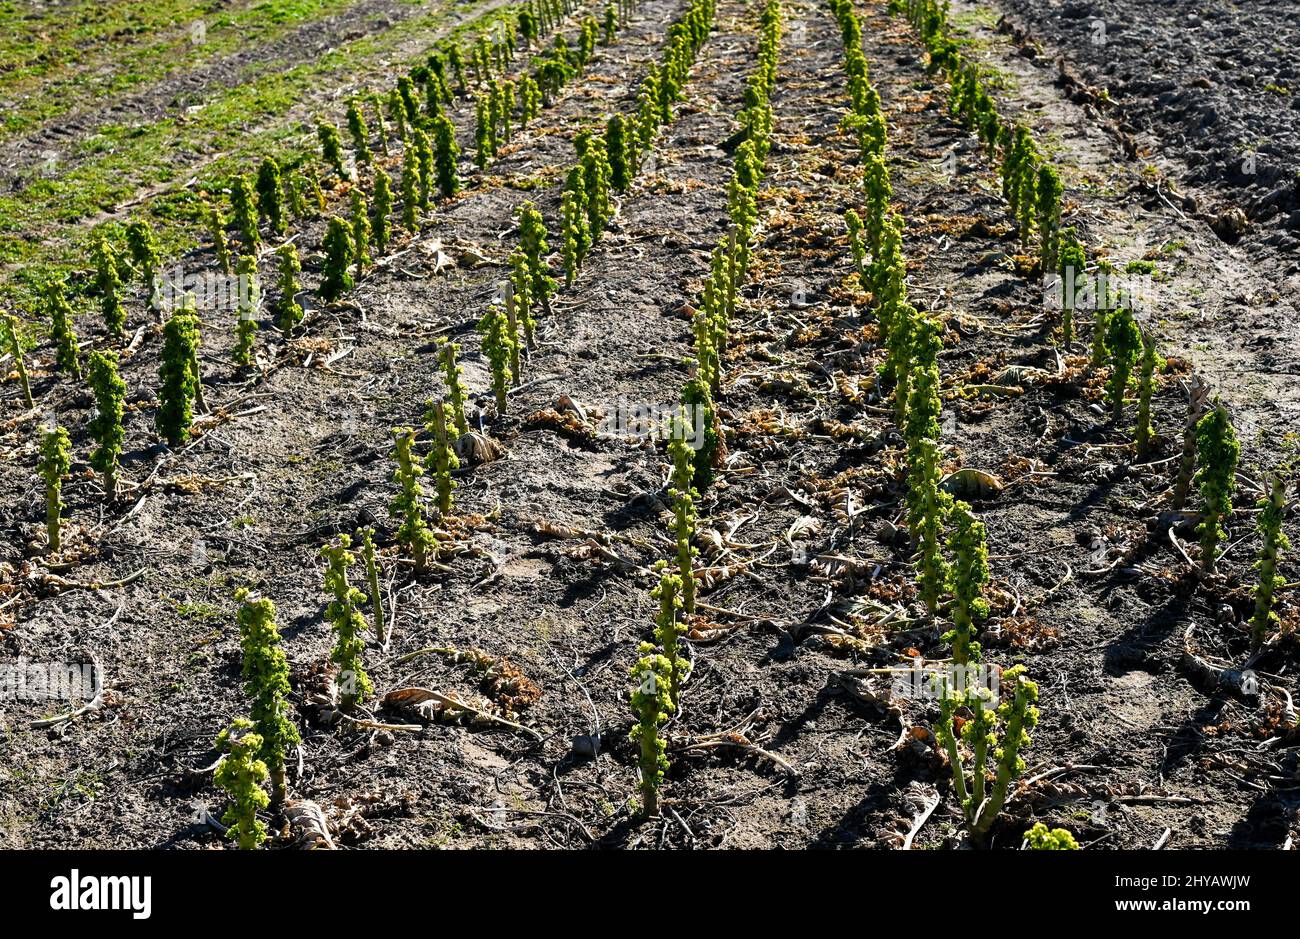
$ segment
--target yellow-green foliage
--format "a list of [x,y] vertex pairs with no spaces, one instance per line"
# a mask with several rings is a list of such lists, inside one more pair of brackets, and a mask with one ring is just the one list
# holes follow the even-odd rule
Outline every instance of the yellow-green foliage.
[[1232,512],[1231,498],[1235,487],[1235,475],[1240,449],[1227,412],[1223,404],[1218,404],[1197,423],[1197,478],[1204,503],[1200,527],[1202,555],[1201,560],[1203,570],[1208,573],[1214,571],[1218,552],[1218,545],[1223,535],[1222,521]]
[[455,484],[451,473],[460,467],[459,461],[450,442],[445,409],[442,402],[429,401],[425,424],[434,436],[432,449],[426,458],[426,466],[434,475],[436,491],[436,505],[443,515],[449,514],[452,507],[452,494]]
[[335,634],[335,644],[330,654],[330,661],[338,667],[342,707],[346,709],[363,702],[366,695],[373,691],[373,686],[362,665],[362,654],[364,650],[365,621],[357,607],[365,598],[361,592],[351,586],[348,580],[348,568],[356,559],[349,549],[352,540],[346,535],[340,535],[336,544],[322,546],[321,553],[327,564],[324,577],[325,588],[333,597],[327,607],[326,615]]
[[116,496],[119,465],[125,435],[123,425],[124,404],[127,386],[118,374],[118,354],[111,350],[92,352],[89,357],[89,382],[95,395],[96,409],[87,429],[96,444],[89,461],[93,468],[103,473],[105,493],[110,500]]
[[47,429],[42,439],[39,472],[45,483],[46,497],[47,550],[50,555],[57,555],[61,549],[62,510],[66,507],[61,498],[63,480],[71,467],[70,437],[64,428],[56,426]]
[[1072,834],[1066,829],[1050,829],[1042,822],[1037,822],[1025,835],[1030,850],[1078,850],[1079,846]]
[[410,427],[393,428],[395,444],[393,456],[396,465],[393,479],[399,486],[399,492],[390,505],[390,513],[402,521],[397,533],[397,540],[411,551],[417,576],[424,571],[429,550],[434,546],[434,538],[424,518],[423,489],[418,480],[424,475],[424,468],[412,455],[412,447],[417,433]]
[[[1001,686],[1011,686],[1011,699],[998,704],[989,688],[982,687],[968,688],[958,691],[947,687],[940,702],[941,714],[935,726],[936,737],[948,757],[953,776],[954,788],[959,798],[966,823],[978,840],[992,825],[1005,802],[1011,783],[1023,773],[1025,766],[1019,752],[1031,743],[1029,732],[1038,722],[1037,685],[1023,677],[1025,668],[1018,665],[1002,671]],[[962,707],[970,709],[971,717],[962,724],[959,735],[954,729],[954,714]],[[987,791],[988,759],[993,754],[993,784]]]
[[663,777],[669,766],[666,754],[666,744],[659,734],[659,729],[672,713],[671,688],[672,666],[664,655],[651,652],[644,652],[629,673],[635,685],[630,700],[633,715],[637,719],[630,738],[639,746],[640,787],[643,814],[649,818],[659,815],[659,792]]
[[267,826],[257,818],[257,813],[269,805],[271,799],[263,788],[269,777],[268,767],[257,755],[263,748],[263,738],[253,730],[253,722],[239,717],[216,738],[216,748],[224,755],[214,773],[214,784],[230,796],[232,803],[221,818],[227,829],[226,835],[235,840],[240,849],[251,850],[258,848],[266,839]]
[[1272,480],[1269,494],[1259,502],[1260,511],[1257,521],[1262,543],[1255,567],[1259,578],[1255,595],[1255,609],[1252,620],[1252,649],[1258,651],[1271,631],[1281,624],[1278,615],[1273,608],[1275,591],[1283,586],[1284,579],[1276,573],[1280,554],[1290,548],[1290,542],[1282,529],[1286,505],[1286,492],[1284,478],[1278,474]]
[[278,802],[284,800],[286,754],[302,740],[291,716],[289,670],[287,660],[281,646],[275,606],[270,599],[253,597],[246,588],[240,588],[234,597],[240,605],[237,615],[242,653],[242,675],[245,680],[245,692],[253,699],[251,714],[261,741],[257,755],[269,768],[273,798]]

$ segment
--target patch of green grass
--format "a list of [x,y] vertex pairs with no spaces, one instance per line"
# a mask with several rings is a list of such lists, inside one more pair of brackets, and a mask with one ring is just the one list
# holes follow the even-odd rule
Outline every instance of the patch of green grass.
[[[317,155],[311,128],[290,119],[290,111],[324,83],[346,81],[372,62],[382,62],[406,37],[435,29],[453,14],[442,6],[379,33],[342,45],[312,61],[284,70],[269,62],[248,83],[222,91],[194,114],[138,126],[117,125],[101,129],[95,155],[60,178],[38,180],[19,192],[0,197],[0,264],[11,265],[11,275],[0,287],[0,296],[9,296],[30,313],[37,286],[48,274],[70,267],[85,268],[89,238],[100,225],[86,222],[149,189],[199,176],[197,185],[173,186],[144,201],[144,208],[135,214],[151,217],[163,257],[173,257],[193,247],[201,225],[201,193],[225,188],[230,178],[271,154],[287,167]],[[502,9],[453,27],[450,36],[477,29],[506,14]],[[111,236],[120,237],[120,220],[107,220]],[[84,284],[74,278],[71,291],[76,294]]]
[[[76,50],[68,62],[56,55],[45,61],[47,67],[38,71],[16,68],[6,72],[0,63],[0,100],[8,99],[12,105],[0,107],[0,126],[6,136],[16,134],[86,103],[128,93],[147,84],[209,62],[254,43],[270,41],[311,20],[322,18],[346,8],[356,0],[268,0],[242,8],[219,12],[218,3],[174,0],[157,8],[152,4],[130,4],[129,25],[104,30],[111,41],[99,55]],[[132,44],[122,36],[147,37]],[[202,25],[201,42],[193,31]]]
[[221,619],[226,618],[228,614],[217,606],[204,602],[174,601],[177,614],[184,619],[200,622],[211,622]]

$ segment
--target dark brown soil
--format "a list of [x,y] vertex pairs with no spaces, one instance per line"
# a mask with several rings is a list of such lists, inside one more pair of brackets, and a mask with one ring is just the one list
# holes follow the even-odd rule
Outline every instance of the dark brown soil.
[[[110,684],[109,707],[50,732],[28,726],[58,705],[0,701],[0,846],[216,847],[221,836],[194,820],[196,808],[221,806],[210,775],[215,734],[245,709],[232,592],[246,584],[276,601],[305,740],[291,793],[357,814],[339,840],[364,847],[896,847],[922,802],[942,796],[917,846],[958,844],[960,813],[941,762],[923,738],[936,713],[923,701],[898,699],[887,708],[888,678],[858,681],[847,670],[902,665],[945,649],[918,613],[906,541],[895,535],[904,487],[901,441],[870,383],[882,354],[847,254],[841,213],[862,201],[856,147],[837,125],[848,109],[837,28],[821,4],[790,1],[775,101],[776,135],[760,204],[763,228],[729,356],[722,405],[731,457],[700,505],[706,605],[689,650],[695,668],[668,736],[673,746],[739,727],[777,761],[751,749],[671,750],[663,820],[637,822],[628,671],[653,622],[650,565],[667,554],[663,448],[634,439],[589,435],[534,416],[565,394],[591,410],[677,401],[692,337],[683,313],[725,228],[728,139],[757,42],[749,9],[725,0],[677,115],[574,289],[563,290],[504,421],[482,421],[506,455],[461,473],[443,570],[415,580],[392,543],[391,427],[421,424],[424,400],[442,393],[433,339],[449,334],[462,344],[467,384],[478,393],[489,385],[474,326],[503,275],[515,206],[534,198],[550,220],[576,131],[632,104],[632,93],[681,0],[651,0],[576,86],[410,245],[401,245],[340,304],[311,311],[307,338],[291,343],[264,329],[265,370],[243,377],[230,368],[230,314],[204,318],[208,417],[197,442],[173,453],[156,446],[152,426],[158,339],[152,334],[125,365],[131,397],[125,477],[144,487],[110,508],[83,462],[66,490],[78,582],[145,574],[125,588],[59,590],[30,563],[44,513],[32,434],[42,414],[24,414],[12,383],[4,385],[0,618],[3,658],[100,660]],[[1255,481],[1276,462],[1296,411],[1290,346],[1250,347],[1230,325],[1263,336],[1277,309],[1218,286],[1210,275],[1240,257],[1200,225],[1152,206],[1119,142],[1099,124],[1062,145],[1071,220],[1125,261],[1142,237],[1184,240],[1169,288],[1201,290],[1207,316],[1161,323],[1169,365],[1156,399],[1161,448],[1149,466],[1133,466],[1127,433],[1102,417],[1099,383],[1073,352],[1058,363],[1038,287],[1019,272],[1014,232],[978,143],[957,128],[905,22],[862,3],[867,60],[889,115],[893,194],[905,218],[910,296],[945,319],[945,463],[997,474],[1003,491],[969,495],[989,531],[992,612],[982,637],[989,661],[1026,664],[1040,687],[1042,714],[1022,788],[994,832],[994,845],[1014,848],[1036,816],[1100,849],[1152,847],[1169,829],[1171,847],[1277,847],[1296,833],[1295,758],[1257,702],[1197,684],[1180,663],[1187,626],[1204,654],[1244,661]],[[417,684],[492,706],[474,672],[435,654],[400,660],[426,647],[476,648],[515,664],[542,694],[514,717],[543,737],[444,722],[413,731],[324,724],[308,704],[330,646],[317,550],[326,539],[368,524],[379,530],[393,638],[385,650],[371,642],[365,664],[379,692]],[[1198,583],[1157,518],[1163,508],[1192,359],[1259,379],[1255,385],[1204,369],[1245,426],[1242,489],[1220,578]],[[1079,128],[1083,110],[988,27],[979,52],[1017,77],[998,93],[1009,109],[1034,114],[1039,135]],[[40,368],[35,388],[85,453],[90,398]],[[974,401],[958,393],[1012,365],[1043,369],[1012,396]],[[1294,695],[1294,646],[1285,640],[1258,667]],[[596,733],[602,746],[594,759],[573,742]],[[376,722],[406,725],[410,715],[377,710]],[[1283,618],[1295,627],[1294,595],[1284,591]],[[948,149],[959,155],[955,177],[941,171]],[[319,225],[301,232],[300,245],[318,245]]]

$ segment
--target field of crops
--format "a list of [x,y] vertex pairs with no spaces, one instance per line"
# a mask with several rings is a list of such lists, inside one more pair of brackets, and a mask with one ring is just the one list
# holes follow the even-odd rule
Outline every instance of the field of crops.
[[1250,52],[1294,46],[1296,23],[1286,4],[1177,6],[1142,0],[187,0],[14,3],[0,14],[0,848],[460,848],[1289,849],[1300,828],[1296,471],[1300,456],[1300,80],[1291,57]]

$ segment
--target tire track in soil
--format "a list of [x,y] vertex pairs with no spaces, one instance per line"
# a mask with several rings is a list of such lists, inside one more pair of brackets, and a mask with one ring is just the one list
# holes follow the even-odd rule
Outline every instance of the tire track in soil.
[[[120,591],[124,610],[116,625],[117,644],[99,627],[114,611],[87,593],[71,592],[42,603],[25,626],[19,648],[98,649],[108,674],[141,698],[131,733],[114,734],[120,747],[153,746],[130,764],[135,778],[165,778],[161,790],[146,800],[126,779],[87,810],[101,820],[86,830],[148,845],[155,825],[173,833],[176,805],[184,812],[193,781],[176,767],[204,765],[214,730],[240,700],[237,645],[227,617],[208,622],[177,614],[181,607],[227,610],[232,583],[247,578],[277,601],[289,659],[299,668],[326,655],[331,641],[323,622],[316,550],[329,534],[375,518],[385,530],[390,489],[390,427],[420,420],[424,401],[435,389],[436,361],[427,343],[436,330],[450,328],[462,335],[468,388],[488,387],[473,325],[495,288],[499,267],[430,277],[427,270],[371,274],[346,299],[364,309],[363,322],[318,320],[308,334],[358,348],[332,375],[287,368],[273,373],[263,388],[271,409],[210,431],[172,472],[217,478],[255,471],[258,481],[184,494],[165,488],[131,519],[119,519],[106,543],[114,570],[151,565],[147,580]],[[660,53],[665,25],[685,7],[681,0],[654,0],[643,5],[615,47],[598,47],[598,59],[506,156],[490,172],[532,175],[556,161],[565,167],[573,160],[572,133],[608,110],[601,93],[626,92],[624,76],[639,75]],[[529,194],[488,186],[470,191],[437,213],[418,241],[429,246],[440,233],[489,243],[506,236],[513,208]],[[204,359],[210,405],[220,407],[241,391],[227,376],[233,321],[223,316],[206,322]],[[476,763],[500,761],[493,748],[509,748],[518,742],[500,737],[478,741],[436,728],[417,750],[432,744],[431,761],[464,766],[463,751],[473,751]],[[151,407],[127,415],[126,478],[142,478],[152,455]],[[342,759],[326,733],[307,740],[307,777],[297,789],[309,798],[329,770],[312,762]],[[146,352],[124,362],[123,377],[138,396],[152,389],[157,365]],[[399,617],[440,608],[439,585],[425,582],[414,596],[398,599]],[[74,519],[94,513],[94,488],[72,483],[64,491]],[[35,743],[30,758],[68,765],[58,746]],[[492,507],[467,484],[458,494],[465,512]],[[398,687],[373,649],[372,673],[380,687]],[[113,745],[76,727],[89,754]],[[35,483],[28,480],[26,500],[13,491],[4,504],[36,505]],[[299,237],[312,244],[324,227],[317,221]],[[567,327],[558,321],[546,326],[563,343]],[[74,448],[84,450],[84,428],[73,427]],[[548,191],[543,210],[553,217],[554,194]],[[174,679],[169,685],[142,677],[160,673]],[[482,251],[505,257],[505,249],[486,243]],[[51,838],[51,831],[35,828],[32,839]],[[399,618],[397,635],[410,627]]]

